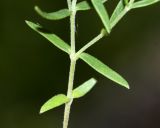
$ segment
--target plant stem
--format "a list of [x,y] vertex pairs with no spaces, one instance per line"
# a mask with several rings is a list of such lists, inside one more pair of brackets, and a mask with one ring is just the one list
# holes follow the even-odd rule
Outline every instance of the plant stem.
[[126,6],[124,9],[117,17],[111,24],[111,29],[115,27],[115,26],[122,18],[122,17],[131,9]]
[[101,39],[106,35],[104,32],[102,32],[94,38],[83,47],[76,53],[76,58],[83,52],[89,48],[90,47]]
[[122,18],[128,11],[130,11],[135,0],[130,0],[128,4],[127,3],[124,9],[117,17],[111,24],[111,29],[115,27],[115,26]]
[[68,125],[70,114],[71,105],[73,101],[72,93],[73,89],[74,81],[75,69],[76,65],[75,52],[75,26],[76,10],[76,4],[77,0],[73,0],[71,4],[70,10],[71,9],[70,23],[71,31],[70,29],[71,33],[70,32],[71,36],[71,46],[70,61],[71,61],[70,64],[70,69],[69,76],[68,87],[67,96],[70,100],[69,102],[65,104],[64,116],[63,127],[64,128],[68,128]]
[[126,6],[128,4],[128,0],[124,0]]
[[68,125],[70,113],[71,105],[73,101],[72,94],[74,79],[74,75],[75,71],[76,61],[72,61],[71,59],[70,69],[69,78],[68,88],[67,97],[71,99],[67,104],[66,102],[64,114],[63,128],[68,128]]
[[71,11],[70,21],[71,31],[71,55],[72,57],[75,53],[75,32],[76,28],[75,24],[76,14],[76,4],[77,0],[73,0],[72,2]]
[[71,10],[71,0],[67,0],[68,9]]

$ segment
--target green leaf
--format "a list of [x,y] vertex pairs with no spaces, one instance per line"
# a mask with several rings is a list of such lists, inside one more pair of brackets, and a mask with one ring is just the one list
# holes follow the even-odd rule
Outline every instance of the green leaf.
[[117,73],[103,63],[101,61],[94,57],[86,53],[82,53],[80,56],[80,58],[84,61],[90,66],[98,72],[111,80],[129,89],[129,86],[126,80]]
[[75,89],[73,91],[73,98],[78,98],[82,97],[86,94],[93,88],[97,81],[93,78],[90,79]]
[[41,108],[40,110],[40,114],[41,114],[56,107],[57,107],[66,103],[69,102],[69,99],[67,98],[68,97],[63,94],[58,94],[60,95],[57,95],[48,100]]
[[76,10],[79,11],[83,11],[91,9],[91,8],[88,2],[87,1],[83,1],[79,3],[76,5]]
[[[76,7],[77,11],[81,11],[90,10],[91,9],[91,5],[86,1],[81,1],[83,2],[79,2]],[[104,3],[108,0],[101,0],[102,2],[103,3]]]
[[63,51],[69,54],[70,52],[70,46],[57,36],[51,32],[45,29],[41,26],[38,24],[32,23],[34,22],[26,21],[27,25],[34,30],[44,37],[57,47]]
[[160,0],[141,0],[137,2],[135,2],[132,6],[132,8],[139,8],[151,5],[156,3],[160,1]]
[[[70,11],[67,9],[62,9],[55,12],[50,12],[50,13],[43,11],[37,6],[35,6],[35,11],[42,17],[49,20],[58,20],[63,19],[69,16],[70,16]],[[77,11],[81,11],[90,10],[91,9],[91,5],[86,1],[81,1],[83,2],[79,2],[76,6]],[[101,0],[102,2],[103,3],[104,3],[108,0]]]
[[102,2],[101,0],[91,0],[92,3],[99,16],[102,21],[102,22],[104,25],[107,32],[110,33],[111,29],[110,27],[110,23],[109,16],[106,9],[105,8],[105,7]]
[[123,0],[120,0],[112,14],[111,18],[110,19],[110,20],[111,25],[114,21],[121,13],[124,9],[125,7]]
[[43,11],[37,6],[35,6],[35,11],[42,17],[49,20],[58,20],[63,19],[71,15],[70,14],[70,13],[68,9],[64,9],[54,12],[48,13]]

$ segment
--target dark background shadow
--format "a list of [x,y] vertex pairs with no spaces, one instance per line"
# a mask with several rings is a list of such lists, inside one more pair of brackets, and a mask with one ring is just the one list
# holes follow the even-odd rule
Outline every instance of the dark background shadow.
[[[95,88],[87,95],[81,99],[75,101],[73,105],[70,123],[70,128],[160,128],[160,40],[160,3],[155,5],[148,7],[131,11],[116,27],[108,38],[103,39],[87,51],[98,58],[124,76],[130,84],[131,89],[127,90],[100,75],[83,62],[79,60],[76,71],[75,85],[78,85],[91,77],[95,77],[99,81]],[[58,0],[34,0],[30,1],[14,0],[0,0],[0,12],[1,16],[0,21],[0,103],[0,128],[62,128],[63,110],[64,106],[41,115],[38,114],[41,105],[52,96],[59,93],[66,93],[68,77],[69,59],[67,55],[55,47],[45,39],[32,30],[25,24],[24,20],[30,20],[41,24],[55,33],[68,43],[69,41],[69,19],[57,21],[47,21],[39,17],[33,10],[34,5],[38,5],[43,9],[49,12],[57,10],[66,7],[66,1]],[[101,28],[103,27],[94,10],[91,11],[79,12],[77,16],[77,50],[88,41],[98,34]],[[111,1],[107,4],[110,12],[116,4],[117,0]]]

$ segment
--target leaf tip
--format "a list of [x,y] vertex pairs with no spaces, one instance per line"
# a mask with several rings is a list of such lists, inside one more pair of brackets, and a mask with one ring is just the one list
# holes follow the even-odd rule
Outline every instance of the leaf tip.
[[41,108],[39,114],[43,114],[45,111],[44,112],[43,108]]
[[37,13],[38,12],[40,11],[40,8],[36,5],[35,4],[34,9]]
[[25,20],[25,22],[29,27],[31,24],[31,22],[27,20]]
[[47,109],[45,105],[46,104],[42,105],[40,109],[39,114],[43,114],[45,112],[49,110],[50,109]]
[[36,4],[34,7],[35,11],[36,10],[39,8]]
[[95,78],[91,78],[92,83],[96,84],[97,82],[97,81]]
[[130,86],[128,85],[125,87],[128,89],[130,89]]
[[122,85],[126,88],[129,89],[130,89],[130,87],[127,81]]
[[46,107],[44,103],[43,107],[42,105],[39,112],[39,114],[42,114],[51,109],[47,108]]
[[25,23],[28,24],[30,22],[27,20],[25,20]]

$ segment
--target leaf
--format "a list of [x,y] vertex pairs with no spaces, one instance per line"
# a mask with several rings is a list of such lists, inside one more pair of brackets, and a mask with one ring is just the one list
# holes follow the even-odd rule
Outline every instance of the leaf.
[[107,32],[110,33],[111,29],[110,27],[110,23],[109,16],[106,9],[105,8],[105,7],[102,2],[101,0],[91,0],[92,3],[99,16],[102,21],[102,22],[104,25]]
[[101,61],[94,57],[86,53],[82,53],[80,56],[80,58],[84,61],[90,66],[98,72],[111,80],[129,89],[129,86],[126,80],[117,73],[103,63]]
[[54,12],[48,13],[43,11],[37,6],[35,6],[35,11],[42,17],[49,20],[58,20],[63,19],[71,15],[70,14],[70,13],[68,9],[64,9]]
[[[90,10],[91,9],[91,5],[86,1],[81,1],[83,2],[79,2],[76,7],[77,11],[81,11]],[[101,0],[102,2],[103,3],[104,3],[108,0]]]
[[132,8],[139,8],[151,5],[156,3],[160,1],[160,0],[141,0],[137,2],[135,2],[132,6]]
[[[50,13],[43,11],[37,6],[35,6],[35,11],[42,17],[49,20],[60,20],[65,18],[69,16],[70,16],[70,11],[67,9],[62,9],[55,12],[50,12]],[[77,11],[81,11],[90,10],[91,8],[90,4],[86,1],[81,1],[83,2],[79,2],[76,6]],[[104,3],[108,0],[100,0]]]
[[51,32],[45,29],[41,26],[32,22],[28,21],[26,21],[27,25],[34,30],[44,37],[57,47],[63,51],[69,54],[70,52],[70,46],[57,36]]
[[90,79],[75,89],[73,91],[73,98],[78,98],[82,97],[86,94],[93,88],[97,81],[93,78]]
[[110,19],[110,20],[111,25],[117,17],[118,17],[125,7],[123,0],[120,0],[112,14],[111,18]]
[[69,102],[69,99],[67,98],[68,97],[63,94],[58,94],[60,95],[57,95],[48,100],[41,108],[40,110],[40,114],[41,114],[56,107],[57,107],[66,103]]
[[83,1],[79,3],[76,5],[76,10],[78,11],[82,10],[81,11],[92,9],[91,8],[88,2],[87,1]]

